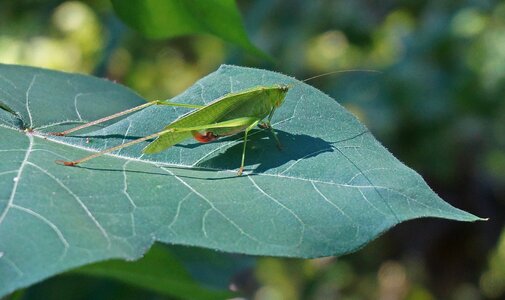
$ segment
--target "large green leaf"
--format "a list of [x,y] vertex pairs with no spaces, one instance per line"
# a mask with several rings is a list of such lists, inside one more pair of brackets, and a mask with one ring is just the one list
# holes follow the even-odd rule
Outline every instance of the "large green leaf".
[[276,111],[273,122],[283,146],[283,151],[277,150],[268,133],[261,130],[254,131],[248,144],[245,176],[236,177],[236,169],[240,163],[241,145],[240,135],[204,145],[189,141],[156,155],[141,155],[146,143],[119,150],[113,155],[103,156],[78,167],[64,167],[53,162],[58,159],[72,160],[87,155],[92,151],[118,144],[159,130],[188,109],[169,107],[151,107],[104,128],[75,137],[55,137],[44,133],[72,127],[69,123],[95,119],[143,102],[141,98],[127,89],[111,82],[84,76],[25,67],[0,65],[0,102],[10,109],[0,109],[0,267],[0,295],[7,293],[73,267],[111,258],[137,259],[156,241],[204,247],[238,253],[295,257],[313,257],[345,254],[358,249],[389,228],[405,220],[429,216],[465,221],[480,219],[444,202],[430,189],[419,175],[401,163],[374,139],[368,130],[334,100],[314,88],[286,76],[268,71],[226,65],[201,80],[173,100],[187,103],[204,104],[230,92],[260,85],[279,83],[293,84],[283,106]]
[[266,58],[267,56],[252,44],[248,38],[242,22],[242,18],[234,0],[132,0],[128,1],[116,0],[111,0],[115,11],[123,21],[148,37],[153,38],[169,38],[186,35],[197,34],[210,34],[219,37],[224,40],[235,44],[255,54]]

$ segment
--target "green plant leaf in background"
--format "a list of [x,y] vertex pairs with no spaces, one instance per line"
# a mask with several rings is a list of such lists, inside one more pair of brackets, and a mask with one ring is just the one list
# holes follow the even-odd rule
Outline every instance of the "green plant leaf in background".
[[139,144],[93,160],[79,167],[65,167],[53,163],[58,159],[69,160],[158,131],[168,123],[186,112],[185,108],[151,107],[103,128],[71,137],[54,137],[46,133],[71,127],[78,123],[95,119],[144,102],[139,96],[124,87],[101,79],[28,67],[0,65],[0,101],[12,111],[0,110],[0,276],[0,296],[71,268],[111,258],[135,259],[141,256],[154,241],[203,247],[238,253],[306,258],[343,254],[355,251],[391,227],[403,221],[421,217],[437,217],[463,221],[475,221],[479,218],[451,206],[438,197],[415,172],[401,163],[376,141],[367,129],[333,99],[314,88],[289,77],[269,71],[231,66],[224,66],[196,83],[172,101],[204,104],[228,93],[256,86],[285,83],[294,86],[272,120],[285,149],[278,151],[268,133],[259,129],[252,132],[247,154],[246,176],[236,177],[242,147],[241,136],[236,136],[205,144],[188,141],[155,155],[142,155],[141,150],[147,144]]
[[256,55],[265,58],[269,57],[251,43],[244,28],[241,16],[234,0],[133,0],[129,1],[111,0],[115,11],[122,20],[130,26],[150,38],[160,39],[195,34],[210,34],[237,45]]
[[129,262],[117,260],[113,260],[89,265],[82,267],[69,274],[81,274],[112,279],[159,293],[167,296],[171,296],[180,299],[227,299],[232,298],[233,293],[225,291],[218,291],[204,288],[194,281],[176,256],[170,253],[167,248],[155,243],[143,258],[135,262]]

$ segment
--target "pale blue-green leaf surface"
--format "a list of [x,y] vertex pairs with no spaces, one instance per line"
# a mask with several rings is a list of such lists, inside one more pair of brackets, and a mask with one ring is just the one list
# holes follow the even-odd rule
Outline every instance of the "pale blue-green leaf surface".
[[173,101],[204,104],[230,92],[261,85],[285,83],[294,85],[272,120],[284,149],[279,151],[267,132],[258,129],[252,132],[247,151],[245,176],[236,177],[242,147],[240,135],[201,145],[191,140],[155,155],[142,155],[141,150],[147,142],[92,160],[79,167],[64,167],[53,162],[58,159],[71,160],[157,131],[188,110],[174,107],[150,107],[104,128],[72,137],[54,137],[45,133],[75,126],[67,123],[92,120],[144,102],[138,95],[114,83],[90,77],[17,66],[0,65],[0,134],[0,296],[70,268],[111,258],[135,259],[141,256],[154,241],[198,246],[238,253],[294,257],[313,257],[339,255],[357,250],[389,228],[403,221],[421,217],[437,217],[463,221],[473,221],[479,218],[451,206],[438,197],[415,172],[404,165],[386,150],[356,118],[325,94],[292,78],[274,72],[240,67],[224,66],[196,83]]

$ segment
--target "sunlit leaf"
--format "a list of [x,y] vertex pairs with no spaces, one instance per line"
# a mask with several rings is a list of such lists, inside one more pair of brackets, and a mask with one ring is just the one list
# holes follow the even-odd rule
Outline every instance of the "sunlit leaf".
[[284,104],[276,112],[273,122],[283,146],[282,152],[277,149],[268,132],[259,129],[252,132],[247,151],[246,176],[236,177],[242,146],[240,135],[206,144],[198,144],[191,140],[155,155],[141,155],[146,142],[88,162],[79,167],[64,167],[53,162],[58,159],[71,160],[157,131],[188,110],[183,108],[152,107],[134,114],[110,126],[74,137],[56,137],[45,133],[71,127],[77,123],[98,118],[141,103],[142,99],[130,90],[111,82],[90,77],[25,67],[0,65],[0,100],[14,112],[0,111],[0,216],[0,296],[71,268],[111,258],[137,259],[154,241],[203,247],[238,253],[293,257],[313,257],[339,255],[357,250],[389,228],[403,221],[421,217],[437,217],[463,221],[475,221],[479,218],[451,206],[438,197],[415,172],[401,163],[376,141],[369,131],[335,101],[321,92],[290,77],[264,70],[225,66],[199,81],[172,101],[204,104],[230,92],[261,85],[287,83],[292,85]]

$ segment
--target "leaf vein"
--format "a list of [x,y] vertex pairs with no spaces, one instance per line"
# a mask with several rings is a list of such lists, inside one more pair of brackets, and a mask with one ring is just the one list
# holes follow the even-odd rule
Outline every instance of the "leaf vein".
[[283,174],[285,173],[301,161],[306,158],[311,156],[316,155],[320,153],[322,153],[332,149],[333,148],[327,148],[323,149],[320,150],[316,151],[315,151],[304,156],[300,158],[295,161],[289,166],[281,172],[278,174]]
[[79,93],[75,95],[74,100],[74,107],[76,114],[80,121],[82,121],[82,118],[77,106],[78,102],[78,98],[83,95],[83,93]]
[[33,138],[31,135],[27,135],[28,141],[29,139],[29,144],[22,162],[21,163],[19,169],[15,178],[13,187],[5,208],[0,216],[0,225],[1,225],[7,214],[10,208],[14,203],[14,199],[19,185],[19,183],[21,180],[21,176],[27,163],[33,147]]
[[70,246],[63,234],[55,224],[40,214],[32,210],[22,206],[20,206],[16,204],[12,204],[12,208],[20,210],[34,217],[39,219],[48,225],[56,234],[62,243],[64,247],[64,249],[61,255],[60,256],[59,260],[63,259],[66,255],[69,247]]
[[25,96],[25,104],[27,112],[29,119],[29,124],[28,128],[33,128],[33,120],[30,108],[30,94],[35,82],[38,75],[36,74],[35,74],[32,79],[27,89]]
[[[369,182],[371,186],[375,187],[374,183],[368,177],[355,162],[348,157],[339,147],[332,147],[335,149],[348,161],[357,169],[359,173],[361,173],[364,178]],[[400,223],[400,219],[398,217],[396,213],[390,205],[382,195],[377,188],[373,188],[378,195],[383,201],[395,218],[398,223]],[[368,201],[368,199],[362,194],[364,198]],[[360,193],[362,193],[360,189]]]
[[42,172],[52,179],[69,194],[74,198],[79,205],[85,212],[86,214],[91,220],[99,230],[106,240],[108,245],[107,248],[108,250],[111,246],[111,241],[109,235],[103,227],[94,216],[81,199],[68,187],[59,179],[52,174],[50,172],[35,164],[30,162],[26,163],[29,164]]
[[299,222],[301,226],[301,230],[297,244],[294,246],[298,247],[302,244],[305,232],[305,224],[297,214],[272,196],[267,193],[253,180],[251,176],[247,176],[247,177],[251,182],[256,189],[279,206],[287,211]]
[[173,176],[191,191],[206,202],[210,207],[214,210],[241,233],[250,239],[259,243],[261,242],[246,232],[236,223],[225,214],[219,209],[208,199],[180,177],[176,175],[168,169],[160,166],[160,168],[164,170],[168,173]]
[[132,161],[128,160],[123,164],[122,168],[123,170],[123,188],[122,193],[125,195],[133,209],[130,213],[132,235],[135,236],[137,235],[136,231],[135,214],[135,210],[138,208],[128,191],[128,179],[127,177],[126,166]]
[[170,230],[177,221],[179,217],[181,208],[184,201],[185,202],[189,197],[189,196],[193,194],[193,193],[191,190],[184,198],[179,201],[177,207],[176,212],[172,220],[168,225],[168,227]]
[[9,259],[7,255],[2,255],[4,256],[0,257],[3,260],[9,265],[10,265],[11,268],[18,274],[18,278],[24,276],[24,274],[21,270],[13,261]]
[[333,202],[328,199],[317,187],[314,182],[311,182],[311,184],[314,189],[325,201],[336,209],[351,222],[354,223],[354,222],[351,217],[350,217],[337,205]]

